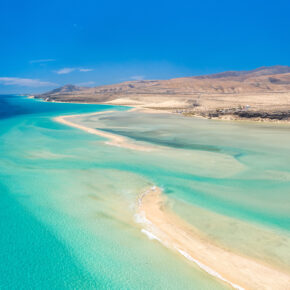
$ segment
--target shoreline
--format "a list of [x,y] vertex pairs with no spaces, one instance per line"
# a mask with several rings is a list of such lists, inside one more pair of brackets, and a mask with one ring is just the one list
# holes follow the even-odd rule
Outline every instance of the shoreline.
[[132,109],[128,111],[138,111],[146,113],[151,113],[155,114],[161,113],[166,114],[164,113],[179,115],[186,117],[196,118],[200,119],[200,118],[209,120],[230,121],[248,122],[255,123],[261,123],[282,124],[290,124],[290,119],[275,119],[256,117],[250,117],[248,118],[244,117],[240,117],[234,114],[227,114],[213,117],[213,116],[202,114],[202,112],[187,112],[177,113],[176,111],[181,109],[176,108],[148,107],[143,105],[133,104],[116,104],[113,102],[88,102],[66,101],[58,101],[47,99],[40,98],[33,96],[28,96],[27,98],[36,100],[40,100],[45,102],[58,103],[69,103],[99,105],[116,105],[126,107],[131,107]]
[[[193,118],[197,118],[209,120],[225,121],[240,122],[259,123],[281,124],[290,124],[290,119],[286,120],[287,119],[278,120],[280,119],[260,118],[251,118],[239,117],[235,115],[231,114],[227,115],[223,115],[216,117],[206,116],[199,114],[182,113],[182,116],[187,117]],[[174,113],[172,114],[178,114],[176,113],[172,112]]]
[[137,211],[135,215],[135,221],[142,226],[141,232],[145,234],[149,239],[158,241],[168,248],[177,253],[196,265],[204,271],[227,284],[236,289],[290,289],[290,275],[266,264],[219,247],[213,243],[201,237],[194,227],[188,224],[171,211],[166,206],[166,201],[161,189],[154,186],[140,195],[137,202]]

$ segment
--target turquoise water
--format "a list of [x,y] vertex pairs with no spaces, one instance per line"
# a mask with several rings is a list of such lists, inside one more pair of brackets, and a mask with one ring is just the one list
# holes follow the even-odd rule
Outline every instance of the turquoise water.
[[119,169],[137,173],[161,187],[169,198],[169,204],[179,215],[197,228],[205,236],[221,246],[265,262],[288,271],[290,267],[290,149],[290,127],[286,124],[257,123],[247,122],[229,122],[187,118],[175,115],[161,114],[146,114],[138,112],[120,112],[93,116],[75,118],[74,121],[86,126],[99,129],[128,137],[134,142],[146,142],[157,146],[157,150],[149,154],[132,152],[123,156],[106,156],[106,164],[99,165],[104,167],[113,165]]
[[[124,111],[128,108],[113,106],[47,103],[16,96],[0,96],[0,203],[1,207],[0,264],[0,289],[224,289],[228,286],[221,283],[155,241],[150,241],[135,223],[133,207],[137,197],[144,188],[156,184],[164,187],[168,195],[172,189],[173,195],[185,201],[182,197],[185,191],[178,192],[167,185],[177,183],[179,178],[186,178],[186,171],[195,171],[193,167],[181,171],[182,158],[177,165],[169,159],[167,164],[157,164],[156,161],[166,162],[166,150],[149,156],[144,153],[106,145],[104,139],[54,122],[52,118],[59,115],[84,113],[108,110]],[[178,200],[173,198],[173,207],[183,206]],[[168,177],[172,178],[172,183],[167,183]]]
[[[99,119],[105,126],[103,130],[128,137],[134,140],[144,141],[174,149],[187,149],[185,150],[174,150],[174,162],[186,152],[199,152],[198,163],[193,165],[194,158],[186,160],[194,169],[197,173],[190,170],[175,170],[171,173],[167,163],[171,161],[170,155],[164,167],[168,170],[163,174],[172,175],[184,180],[182,185],[178,182],[179,191],[184,191],[184,197],[194,203],[214,208],[221,213],[277,227],[289,231],[290,217],[289,213],[290,197],[290,125],[263,124],[215,121],[193,119],[176,116],[154,114],[150,115],[137,113],[125,114],[120,113],[111,118],[107,115]],[[206,156],[210,158],[210,162],[202,164],[201,156]],[[212,162],[220,162],[214,165],[212,173],[210,166]],[[169,190],[172,186],[167,182],[165,188]],[[196,186],[199,190],[189,190],[191,186]],[[181,166],[186,165],[182,159]],[[228,173],[229,169],[234,171]],[[171,179],[167,181],[176,182]],[[258,202],[260,208],[256,207]],[[193,191],[195,194],[188,194]],[[87,120],[86,125],[90,125]]]

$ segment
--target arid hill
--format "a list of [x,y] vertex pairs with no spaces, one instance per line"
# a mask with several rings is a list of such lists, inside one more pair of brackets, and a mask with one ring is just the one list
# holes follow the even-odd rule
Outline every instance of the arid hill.
[[167,80],[154,80],[132,81],[125,82],[118,84],[94,87],[95,88],[79,87],[72,85],[67,85],[36,97],[50,101],[102,103],[137,106],[149,108],[162,109],[193,115],[200,115],[208,117],[225,117],[230,116],[236,118],[257,118],[280,119],[288,119],[290,115],[290,66],[273,66],[271,67],[263,67],[249,71],[232,71],[209,75],[179,78]]

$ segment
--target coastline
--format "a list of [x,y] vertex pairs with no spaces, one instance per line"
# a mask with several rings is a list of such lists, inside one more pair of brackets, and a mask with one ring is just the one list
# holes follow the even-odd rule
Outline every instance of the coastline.
[[[224,114],[216,116],[212,116],[212,115],[202,111],[198,112],[186,111],[186,108],[180,112],[177,111],[180,109],[173,107],[175,106],[165,108],[161,107],[148,107],[143,104],[142,105],[134,103],[135,104],[128,104],[112,102],[91,102],[69,101],[65,101],[55,100],[40,98],[33,96],[28,96],[29,99],[41,100],[45,102],[58,103],[68,103],[87,104],[110,105],[117,105],[127,107],[131,107],[132,109],[128,111],[133,111],[156,114],[160,113],[169,114],[174,114],[181,115],[185,117],[208,119],[209,120],[232,121],[246,122],[259,123],[286,124],[290,124],[290,117],[287,119],[279,119],[264,117],[241,117],[237,115],[233,114]],[[257,113],[261,113],[258,110]]]
[[[232,121],[232,122],[236,121],[240,122],[261,123],[282,124],[290,124],[290,119],[284,120],[273,119],[267,118],[250,118],[240,117],[236,115],[232,114],[226,115],[222,115],[215,117],[213,117],[209,115],[195,114],[189,113],[182,113],[174,112],[177,110],[175,109],[150,108],[152,107],[148,108],[143,106],[138,106],[138,105],[128,111],[133,111],[152,114],[169,114],[180,115],[184,117],[185,117],[210,120],[227,121]],[[109,105],[109,103],[102,103],[105,105]],[[120,105],[123,106],[127,106],[125,105]]]
[[207,240],[201,237],[195,229],[177,216],[166,207],[166,201],[161,189],[154,186],[141,194],[138,200],[137,211],[135,217],[136,222],[143,226],[142,231],[150,239],[158,241],[168,248],[183,256],[190,262],[195,264],[204,271],[228,284],[235,289],[289,289],[290,281],[290,277],[288,274],[250,258],[242,256],[219,247]]
[[250,123],[263,123],[282,124],[290,124],[290,119],[282,119],[284,120],[267,118],[255,117],[247,117],[249,118],[244,117],[240,117],[236,115],[232,114],[226,115],[222,115],[214,117],[207,115],[198,114],[186,113],[182,113],[183,116],[187,117],[196,118],[200,118],[210,120],[229,121],[252,122]]

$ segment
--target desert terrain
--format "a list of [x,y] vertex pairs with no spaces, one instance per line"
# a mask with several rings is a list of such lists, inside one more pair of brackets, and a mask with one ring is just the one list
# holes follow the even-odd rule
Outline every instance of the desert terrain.
[[60,88],[35,96],[47,101],[62,102],[96,103],[135,106],[135,107],[169,111],[174,113],[178,113],[190,116],[200,116],[210,118],[235,119],[270,120],[284,120],[286,121],[290,119],[290,66],[273,66],[271,67],[263,67],[249,71],[231,71],[208,75],[179,78],[164,80],[151,80],[129,81],[117,84],[93,87],[80,87],[73,85],[66,85]]

